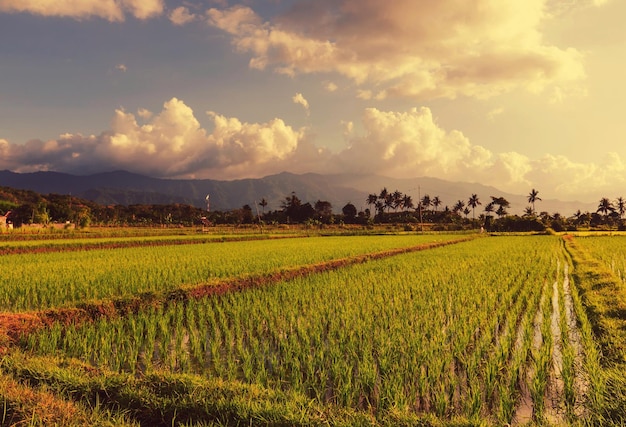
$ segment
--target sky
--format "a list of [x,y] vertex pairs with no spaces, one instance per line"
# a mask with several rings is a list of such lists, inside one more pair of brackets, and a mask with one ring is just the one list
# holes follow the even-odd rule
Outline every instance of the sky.
[[159,178],[231,179],[256,178],[286,171],[297,173],[372,173],[397,178],[435,177],[451,181],[476,182],[521,195],[537,188],[540,197],[587,201],[626,196],[626,57],[626,0],[198,0],[0,0],[0,168],[17,172],[56,171],[81,175],[122,169]]

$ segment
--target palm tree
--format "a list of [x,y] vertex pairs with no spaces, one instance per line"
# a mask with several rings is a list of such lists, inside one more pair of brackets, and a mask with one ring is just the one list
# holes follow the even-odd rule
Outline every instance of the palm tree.
[[259,206],[263,207],[262,208],[263,213],[264,215],[264,211],[265,207],[269,204],[268,203],[265,198],[262,198],[260,202],[259,201]]
[[622,197],[618,197],[616,201],[616,206],[618,214],[619,212],[620,218],[621,219],[624,215],[625,212],[626,214],[626,200]]
[[387,206],[387,202],[389,199],[389,195],[388,191],[385,186],[381,191],[378,197],[378,198],[383,205],[383,211],[385,206]]
[[457,213],[462,212],[464,207],[465,207],[465,203],[462,200],[458,200],[455,204],[452,209],[453,212],[459,214]]
[[428,210],[428,208],[432,205],[432,201],[429,195],[427,194],[422,198],[421,203],[421,204],[424,208],[424,210]]
[[437,212],[438,206],[439,206],[443,203],[442,202],[438,196],[435,196],[432,200],[432,202],[431,202],[435,209],[435,212]]
[[[380,214],[383,214],[385,209],[389,210],[390,208],[394,206],[393,200],[393,194],[388,192],[385,186],[378,196],[378,202],[376,202],[376,206]],[[369,196],[368,199],[369,201]]]
[[473,221],[475,218],[475,210],[476,206],[481,205],[481,202],[480,202],[478,197],[477,194],[472,194],[469,199],[468,202],[468,206],[472,208]]
[[488,217],[493,211],[494,213],[494,204],[490,202],[486,205],[484,210],[487,214]]
[[615,209],[612,204],[610,200],[607,198],[602,198],[600,201],[597,211],[598,213],[602,213],[607,217],[609,213],[614,211]]
[[402,203],[402,207],[407,210],[412,209],[414,206],[414,204],[411,196],[406,194],[403,196]]
[[532,206],[533,213],[535,213],[535,202],[537,201],[541,201],[542,199],[538,197],[538,191],[533,188],[528,197],[528,201]]
[[392,194],[391,196],[392,200],[392,206],[397,213],[397,209],[402,206],[403,195],[399,190],[395,190]]
[[370,206],[375,206],[378,200],[378,196],[375,194],[369,194],[366,200],[367,205]]

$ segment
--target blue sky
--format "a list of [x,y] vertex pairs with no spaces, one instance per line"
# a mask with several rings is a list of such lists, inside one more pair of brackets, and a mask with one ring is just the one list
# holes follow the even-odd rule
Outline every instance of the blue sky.
[[0,169],[19,171],[51,170],[81,174],[121,169],[160,177],[228,179],[258,177],[286,170],[297,173],[373,172],[392,177],[432,176],[455,181],[478,182],[521,194],[537,187],[543,197],[585,200],[626,195],[625,87],[620,80],[626,73],[626,33],[622,30],[626,4],[623,0],[433,1],[425,0],[250,0],[246,1],[104,0],[0,0]]

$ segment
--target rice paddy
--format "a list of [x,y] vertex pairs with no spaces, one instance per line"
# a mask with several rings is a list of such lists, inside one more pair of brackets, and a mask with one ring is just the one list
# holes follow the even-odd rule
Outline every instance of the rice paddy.
[[[592,425],[620,425],[621,383],[619,357],[607,361],[605,348],[623,348],[622,335],[597,332],[608,320],[601,310],[607,302],[594,299],[593,277],[582,274],[592,260],[599,260],[619,286],[621,266],[614,254],[626,254],[626,244],[603,248],[604,237],[588,247],[586,239],[556,236],[477,236],[405,234],[313,237],[95,249],[2,255],[1,304],[5,326],[0,369],[6,379],[36,390],[53,391],[55,398],[88,408],[98,406],[97,417],[135,425]],[[13,420],[24,421],[24,412],[7,393],[0,393]]]

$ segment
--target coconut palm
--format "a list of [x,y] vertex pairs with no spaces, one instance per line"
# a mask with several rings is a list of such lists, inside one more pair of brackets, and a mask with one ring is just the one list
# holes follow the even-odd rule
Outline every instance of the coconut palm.
[[403,195],[399,190],[395,190],[391,195],[393,209],[397,212],[397,209],[402,206]]
[[375,206],[377,201],[378,201],[378,196],[375,194],[369,194],[366,200],[366,203],[370,206]]
[[473,221],[475,218],[475,208],[479,205],[481,205],[481,202],[480,202],[478,197],[477,194],[472,194],[469,199],[468,202],[468,206],[472,208]]
[[265,208],[268,204],[267,200],[264,198],[262,198],[258,205],[262,207],[262,209],[264,215],[264,210]]
[[442,202],[438,196],[435,196],[432,200],[432,205],[435,209],[435,211],[436,213],[438,208],[442,203]]
[[616,206],[618,214],[619,212],[620,218],[621,219],[624,215],[625,212],[626,214],[626,200],[622,197],[618,197],[616,201]]
[[607,198],[602,198],[599,203],[598,207],[597,212],[600,213],[604,214],[605,218],[610,213],[615,211],[615,209],[612,204],[610,200]]
[[457,213],[462,212],[464,207],[465,207],[465,203],[462,200],[458,200],[455,204],[452,209],[453,212],[459,214]]
[[528,199],[528,201],[532,206],[533,213],[535,213],[535,203],[536,201],[540,201],[543,200],[539,197],[538,196],[538,191],[533,188],[529,194]]
[[422,207],[423,205],[424,210],[428,210],[428,208],[432,205],[432,201],[429,195],[427,194],[422,198],[421,203]]
[[414,204],[411,196],[406,194],[403,196],[402,203],[402,207],[407,210],[412,209],[414,206]]
[[493,211],[494,213],[494,204],[491,202],[485,206],[484,210],[488,217]]

